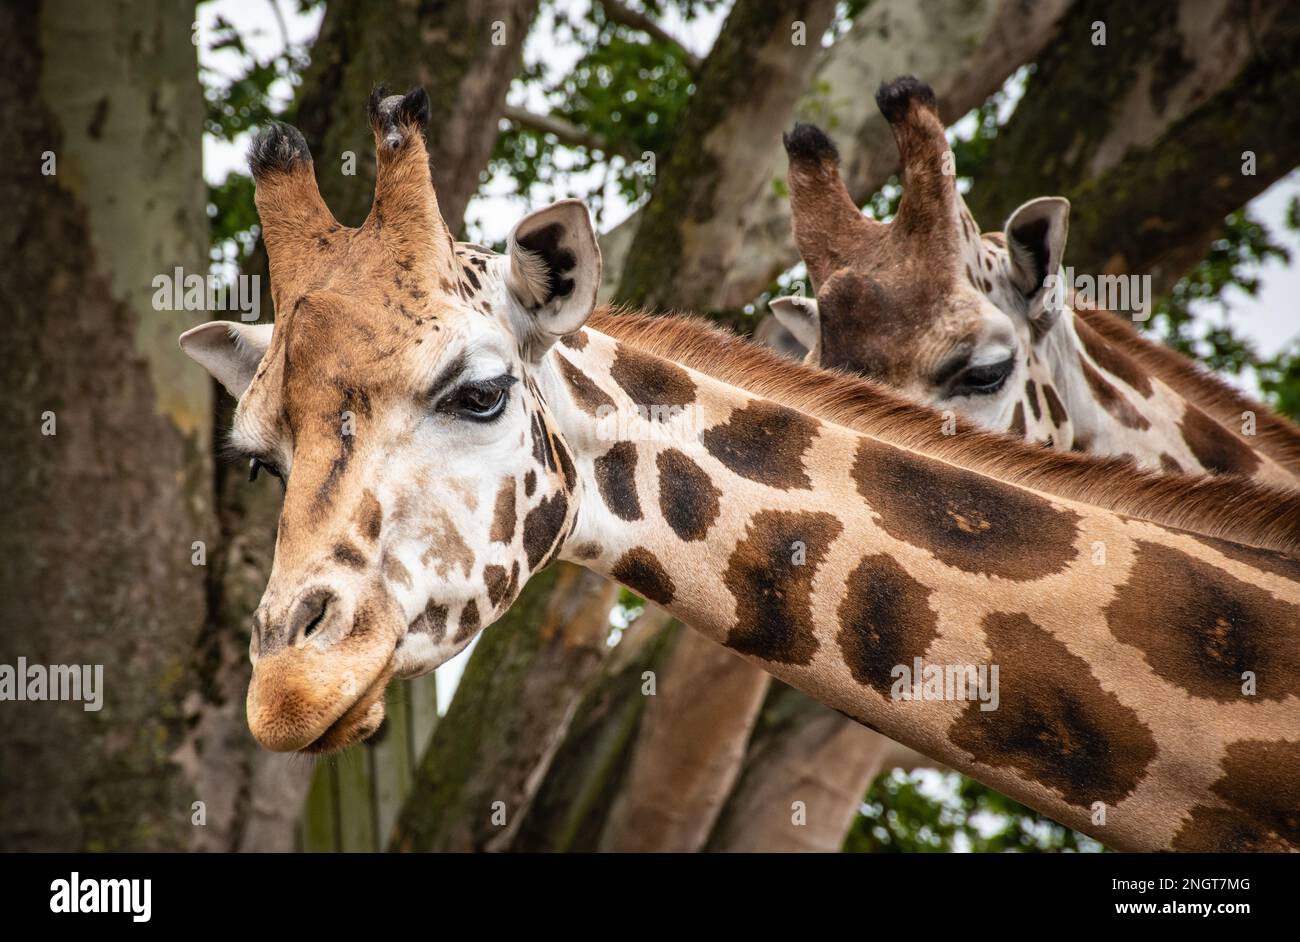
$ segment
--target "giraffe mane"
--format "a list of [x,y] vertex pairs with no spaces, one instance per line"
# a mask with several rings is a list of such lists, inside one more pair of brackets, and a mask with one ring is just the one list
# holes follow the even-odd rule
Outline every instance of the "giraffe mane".
[[959,435],[943,435],[944,416],[936,409],[906,399],[887,387],[859,377],[790,360],[694,317],[660,316],[608,307],[596,310],[586,325],[621,342],[822,420],[1006,482],[1167,526],[1297,556],[1300,552],[1300,494],[1260,485],[1244,478],[1161,474],[1140,470],[1129,460],[1049,450],[958,422]]
[[1163,345],[1152,341],[1140,333],[1128,322],[1106,310],[1076,309],[1074,314],[1107,342],[1119,346],[1139,364],[1149,370],[1181,395],[1211,415],[1217,422],[1230,426],[1240,423],[1242,411],[1253,411],[1257,422],[1256,447],[1292,473],[1300,477],[1300,426],[1247,396],[1204,368]]

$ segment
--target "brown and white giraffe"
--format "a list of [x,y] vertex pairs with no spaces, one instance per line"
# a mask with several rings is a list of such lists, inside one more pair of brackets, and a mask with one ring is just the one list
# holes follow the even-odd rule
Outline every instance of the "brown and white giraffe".
[[[835,145],[818,129],[804,124],[787,137],[795,227],[816,285],[832,282],[826,307],[804,296],[774,299],[772,309],[808,351],[808,360],[894,384],[919,400],[988,423],[1011,417],[1003,429],[1059,448],[1131,456],[1147,469],[1181,471],[1168,441],[1184,441],[1195,460],[1186,462],[1190,471],[1250,471],[1288,486],[1300,486],[1300,478],[1278,476],[1269,456],[1290,471],[1300,470],[1300,430],[1225,385],[1176,352],[1148,341],[1109,312],[1061,310],[1057,321],[1041,305],[1045,270],[1061,263],[1069,204],[1063,199],[1036,200],[1013,213],[1006,232],[1022,232],[1009,243],[1029,248],[1013,258],[1004,233],[979,234],[955,184],[954,163],[928,87],[909,76],[881,86],[876,100],[894,128],[906,187],[917,185],[892,226],[876,223],[839,225],[840,208],[849,198],[838,173]],[[799,782],[769,784],[774,810],[761,812],[785,819],[790,796],[808,792],[808,780],[842,781],[855,762],[862,777],[821,797],[818,814],[847,822],[879,766],[829,752],[813,753],[797,764]],[[1085,396],[1084,413],[1101,416],[1101,434],[1080,433],[1075,402]],[[1262,422],[1262,443],[1233,434],[1247,412]],[[1144,409],[1158,417],[1182,414],[1179,422],[1140,422]],[[861,303],[846,303],[844,284],[862,287]],[[1167,400],[1153,411],[1148,401],[1158,383]],[[871,752],[881,748],[868,737],[848,732]]]
[[909,76],[881,86],[876,101],[893,128],[904,172],[904,190],[896,218],[886,225],[862,216],[839,176],[837,148],[819,128],[800,124],[786,139],[794,231],[817,296],[774,299],[772,311],[823,366],[853,371],[890,385],[914,399],[994,428],[1059,448],[1133,458],[1142,468],[1193,473],[1239,473],[1279,486],[1300,487],[1300,428],[1237,392],[1178,354],[1141,337],[1131,326],[1105,310],[1073,311],[1054,291],[1065,248],[1070,203],[1062,198],[1038,198],[1013,211],[1002,232],[981,235],[957,188],[953,161],[930,87]]
[[[374,732],[388,681],[434,669],[504,612],[528,577],[555,557],[577,561],[630,587],[810,695],[1117,848],[1298,848],[1300,723],[1300,566],[1290,557],[1300,533],[1300,498],[1209,477],[1187,487],[1113,463],[1002,442],[981,433],[943,437],[932,413],[868,383],[794,363],[691,322],[593,311],[600,260],[589,218],[580,203],[564,202],[524,218],[501,257],[454,244],[438,212],[420,126],[427,99],[418,93],[370,102],[377,149],[377,187],[372,213],[358,230],[339,227],[320,198],[305,141],[292,128],[272,126],[250,153],[278,315],[272,331],[218,321],[183,334],[182,347],[239,398],[231,442],[286,482],[274,564],[255,618],[248,714],[254,736],[273,750],[335,750]],[[1000,665],[1000,709],[986,713],[974,701],[893,698],[891,669],[919,657],[934,665]]]

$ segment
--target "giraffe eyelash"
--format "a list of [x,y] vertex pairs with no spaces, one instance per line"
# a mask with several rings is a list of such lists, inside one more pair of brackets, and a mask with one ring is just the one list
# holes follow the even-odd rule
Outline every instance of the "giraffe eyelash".
[[509,391],[518,381],[517,377],[507,373],[485,380],[464,383],[439,401],[436,407],[438,411],[473,421],[482,422],[491,422],[503,413],[509,399]]

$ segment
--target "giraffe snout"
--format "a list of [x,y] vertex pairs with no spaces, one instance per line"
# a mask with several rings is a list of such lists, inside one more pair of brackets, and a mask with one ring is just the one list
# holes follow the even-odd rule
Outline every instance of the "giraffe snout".
[[275,751],[333,751],[374,733],[383,717],[383,691],[392,677],[395,646],[405,626],[398,606],[385,592],[349,592],[345,583],[314,582],[286,603],[264,602],[254,620],[253,671],[246,704],[250,728],[258,742]]

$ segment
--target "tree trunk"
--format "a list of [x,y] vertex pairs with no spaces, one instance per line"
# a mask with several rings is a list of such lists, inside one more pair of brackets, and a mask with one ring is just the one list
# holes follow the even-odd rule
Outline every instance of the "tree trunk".
[[697,89],[679,123],[668,154],[658,156],[653,195],[644,210],[623,269],[619,298],[630,305],[653,309],[683,308],[702,312],[711,306],[720,279],[741,249],[737,224],[777,172],[772,141],[778,141],[810,79],[820,51],[820,39],[830,24],[837,4],[832,0],[736,0],[699,76]]
[[694,850],[702,847],[739,772],[751,731],[768,686],[768,675],[760,671],[740,671],[733,668],[737,655],[692,629],[679,638],[658,677],[656,696],[647,702],[628,773],[613,804],[600,844],[600,850],[626,852]]
[[624,633],[621,641],[583,697],[563,741],[533,799],[509,849],[534,852],[595,851],[611,804],[627,771],[631,743],[635,737],[649,697],[647,683],[656,676],[680,639],[692,633],[658,607],[649,604]]
[[934,761],[831,710],[784,684],[775,684],[764,708],[764,719],[747,749],[742,774],[706,844],[709,851],[734,852],[833,852],[840,849],[869,786],[879,773],[895,768],[934,767]]
[[192,802],[199,798],[196,758],[180,749],[197,693],[191,655],[206,614],[206,569],[191,562],[194,541],[213,541],[209,382],[186,366],[175,337],[203,315],[154,310],[152,278],[181,266],[187,274],[206,274],[206,221],[200,147],[202,104],[190,27],[193,10],[160,0],[136,0],[110,6],[60,2],[5,4],[0,13],[6,77],[0,91],[4,148],[1,282],[6,296],[4,396],[15,418],[2,480],[9,519],[0,539],[0,632],[6,665],[92,665],[102,669],[102,710],[77,701],[7,703],[0,731],[0,849],[54,851],[187,849],[195,843]]
[[[401,90],[422,84],[432,97],[428,148],[442,212],[453,232],[461,227],[465,206],[475,189],[498,132],[496,118],[519,64],[524,40],[537,5],[536,0],[462,0],[430,5],[330,4],[312,49],[312,61],[287,117],[301,129],[312,151],[321,193],[342,223],[359,224],[368,213],[374,186],[374,144],[363,110],[373,85],[388,80]],[[311,763],[261,750],[248,734],[243,702],[251,670],[247,656],[249,615],[258,604],[272,561],[280,494],[272,484],[250,488],[240,468],[218,467],[218,508],[223,536],[214,564],[213,612],[202,651],[208,706],[194,739],[205,756],[222,747],[227,753],[208,790],[225,810],[205,847],[230,850],[290,850],[314,768]],[[260,244],[247,269],[261,279],[263,312],[272,311],[265,256]],[[218,395],[216,428],[228,428],[235,403],[223,392]],[[355,174],[344,173],[347,154],[354,160]]]
[[[1300,162],[1294,94],[1300,75],[1294,64],[1300,35],[1300,4],[1293,0],[1184,0],[1176,4],[1131,5],[1112,0],[1079,2],[1062,24],[1062,38],[1041,56],[1021,102],[991,146],[989,156],[966,202],[984,229],[997,229],[1017,205],[1036,196],[1062,194],[1073,200],[1066,262],[1082,273],[1151,273],[1155,295],[1163,294],[1204,255],[1226,217]],[[1243,150],[1257,155],[1256,173],[1243,174]],[[1105,46],[1092,45],[1096,22],[1106,23]]]
[[[1042,59],[1019,107],[997,140],[982,178],[991,183],[973,188],[969,201],[975,217],[994,229],[1019,202],[1041,195],[1062,193],[1073,201],[1065,262],[1081,273],[1150,274],[1152,296],[1161,296],[1206,255],[1228,214],[1244,205],[1300,163],[1300,110],[1294,106],[1300,85],[1300,2],[1289,0],[1243,4],[1225,0],[1184,0],[1174,11],[1159,3],[1144,7],[1140,18],[1128,5],[1088,3],[1091,21],[1113,8],[1102,66],[1079,55],[1077,42],[1058,45]],[[1061,126],[1061,101],[1078,101],[1079,114],[1088,113],[1087,134]],[[1253,173],[1244,172],[1246,150],[1254,156]]]

